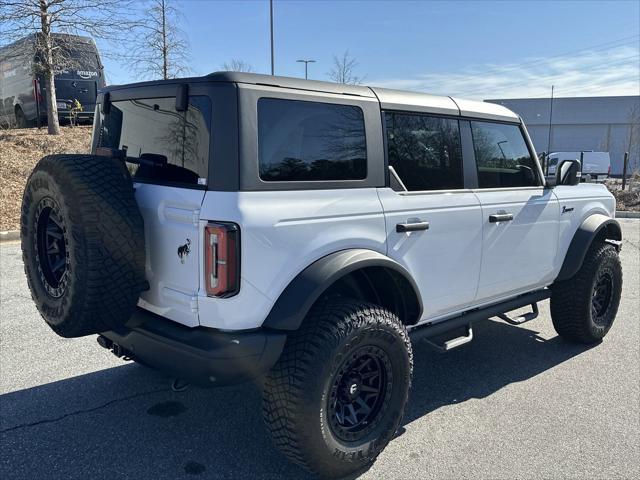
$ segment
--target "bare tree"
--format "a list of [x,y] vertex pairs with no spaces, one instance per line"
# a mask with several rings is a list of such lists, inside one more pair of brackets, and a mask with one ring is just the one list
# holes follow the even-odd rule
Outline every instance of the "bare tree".
[[45,79],[48,127],[48,134],[60,134],[54,78],[56,71],[68,68],[73,68],[79,57],[70,53],[77,45],[75,39],[61,34],[86,35],[99,39],[115,41],[122,40],[122,34],[126,33],[132,21],[122,13],[129,10],[131,2],[127,0],[0,0],[0,45],[8,44],[20,38],[29,37],[24,41],[32,41],[35,51],[33,65],[34,73],[42,74]]
[[248,63],[242,60],[233,59],[228,62],[226,62],[222,65],[222,69],[226,71],[245,72],[249,73],[253,72],[253,67]]
[[339,57],[335,55],[333,57],[333,65],[331,69],[328,73],[329,78],[336,83],[351,84],[356,85],[361,84],[365,77],[356,75],[356,68],[358,65],[357,59],[350,55],[348,49]]
[[174,5],[174,0],[149,0],[145,3],[140,24],[135,31],[133,47],[126,56],[129,60],[138,76],[147,79],[169,79],[185,75],[190,71],[189,64],[189,43],[186,35],[180,26],[183,20],[181,12]]

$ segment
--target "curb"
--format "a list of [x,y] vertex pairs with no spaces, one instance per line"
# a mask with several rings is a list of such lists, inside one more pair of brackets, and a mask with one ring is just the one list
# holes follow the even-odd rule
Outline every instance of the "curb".
[[640,212],[622,211],[616,211],[615,213],[615,217],[618,218],[640,218]]
[[18,230],[14,230],[12,231],[0,231],[0,243],[13,241],[20,240],[20,231]]

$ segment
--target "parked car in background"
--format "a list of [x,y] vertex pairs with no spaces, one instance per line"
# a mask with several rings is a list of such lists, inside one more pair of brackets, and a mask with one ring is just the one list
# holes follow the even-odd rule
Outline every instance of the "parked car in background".
[[[42,72],[38,72],[38,53],[36,47],[38,37],[34,33],[0,49],[0,123],[12,125],[23,128],[37,124],[39,117],[43,124],[47,120],[46,85]],[[82,106],[82,111],[76,113],[77,120],[92,121],[98,89],[105,87],[103,67],[95,42],[92,38],[65,34],[53,34],[56,48],[64,50],[58,57],[65,57],[65,64],[56,70],[55,81],[58,115],[61,120],[68,120],[72,115],[71,111],[76,99]]]
[[547,176],[555,177],[557,165],[565,160],[578,160],[581,164],[582,181],[597,180],[603,181],[610,176],[611,169],[610,152],[578,151],[572,152],[554,152],[549,154]]

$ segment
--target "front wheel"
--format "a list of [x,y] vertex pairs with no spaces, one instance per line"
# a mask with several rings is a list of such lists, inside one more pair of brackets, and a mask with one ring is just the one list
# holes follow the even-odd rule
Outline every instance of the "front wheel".
[[579,271],[571,278],[553,285],[550,305],[553,324],[557,333],[567,340],[578,343],[588,344],[595,343],[603,339],[612,326],[617,312],[621,296],[622,284],[622,270],[620,260],[615,247],[611,244],[597,242],[590,248]]
[[357,471],[372,463],[393,437],[402,419],[409,392],[413,365],[411,345],[405,327],[394,314],[375,305],[340,299],[327,299],[314,307],[299,330],[290,335],[280,359],[268,376],[265,385],[263,411],[266,424],[277,446],[290,460],[323,477],[340,477]]

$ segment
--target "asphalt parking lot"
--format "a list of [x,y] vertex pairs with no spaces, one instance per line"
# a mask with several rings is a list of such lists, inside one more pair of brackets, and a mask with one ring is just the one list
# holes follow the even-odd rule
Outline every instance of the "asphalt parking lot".
[[[625,239],[622,254],[625,290],[615,326],[602,344],[591,348],[566,344],[553,331],[546,301],[541,306],[541,318],[515,328],[497,320],[481,323],[474,330],[476,340],[467,346],[441,356],[423,343],[414,344],[415,362],[414,384],[403,428],[362,479],[418,478],[425,479],[492,478],[640,478],[640,221],[621,219]],[[94,337],[70,340],[57,337],[39,317],[27,291],[18,243],[1,244],[0,378],[0,479],[74,478],[79,479],[305,478],[305,472],[287,462],[272,446],[261,420],[259,387],[252,384],[208,390],[192,388],[182,393],[171,392],[169,379],[142,366],[117,359],[98,346]]]

